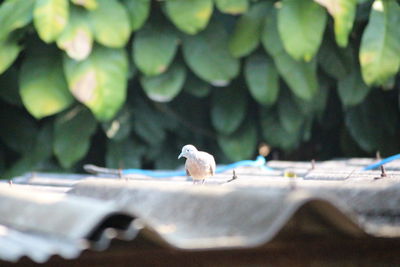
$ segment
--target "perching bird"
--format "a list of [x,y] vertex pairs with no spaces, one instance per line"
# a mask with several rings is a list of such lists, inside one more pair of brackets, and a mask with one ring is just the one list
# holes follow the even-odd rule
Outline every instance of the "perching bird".
[[205,179],[215,174],[216,164],[213,156],[207,152],[199,151],[192,145],[185,145],[182,149],[182,151],[178,157],[178,159],[185,156],[186,160],[185,166],[187,175],[192,177],[194,183],[200,180],[203,184]]

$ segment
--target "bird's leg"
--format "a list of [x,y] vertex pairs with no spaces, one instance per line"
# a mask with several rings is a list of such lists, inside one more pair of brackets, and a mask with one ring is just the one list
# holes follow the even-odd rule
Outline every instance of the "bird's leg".
[[204,184],[205,180],[206,179],[202,179],[201,182],[201,184]]

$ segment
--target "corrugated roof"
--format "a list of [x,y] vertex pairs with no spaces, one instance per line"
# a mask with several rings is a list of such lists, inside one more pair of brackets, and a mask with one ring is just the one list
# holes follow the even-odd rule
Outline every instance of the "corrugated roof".
[[[14,185],[0,184],[0,260],[15,262],[24,255],[37,262],[44,262],[54,254],[66,258],[77,258],[83,250],[90,248],[106,249],[111,239],[134,240],[139,232],[152,241],[174,249],[190,250],[248,248],[263,246],[283,230],[292,227],[293,219],[300,214],[305,222],[295,230],[316,234],[326,231],[326,226],[344,235],[357,237],[368,236],[388,238],[400,238],[400,162],[393,162],[387,168],[387,177],[380,179],[380,171],[361,171],[362,167],[371,162],[371,158],[317,162],[313,168],[310,162],[292,162],[272,161],[267,164],[276,171],[269,171],[252,167],[243,167],[236,170],[237,179],[231,181],[232,173],[217,174],[203,185],[196,185],[181,176],[168,179],[156,179],[134,176],[120,178],[114,177],[96,177],[84,175],[32,174],[14,179]],[[284,177],[285,173],[296,178]]]

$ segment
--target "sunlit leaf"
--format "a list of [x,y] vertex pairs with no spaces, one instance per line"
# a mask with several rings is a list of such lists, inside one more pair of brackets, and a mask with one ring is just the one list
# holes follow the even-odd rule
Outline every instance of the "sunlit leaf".
[[168,16],[175,25],[182,31],[188,34],[195,34],[204,29],[207,25],[212,13],[213,9],[213,4],[212,0],[166,0],[166,11]]
[[8,69],[15,60],[21,50],[21,46],[18,44],[17,40],[13,38],[14,39],[3,40],[5,41],[0,41],[0,74],[1,74]]
[[327,16],[325,11],[321,6],[310,0],[282,0],[282,6],[278,12],[278,30],[285,50],[296,60],[301,60],[310,61],[317,52],[322,40],[324,29],[325,29]]
[[66,26],[68,22],[69,14],[69,4],[68,0],[36,0],[35,6],[33,12],[33,18],[35,27],[38,33],[40,38],[47,43],[53,42],[62,32]]
[[69,88],[76,99],[86,105],[93,113],[98,120],[107,121],[114,117],[125,101],[126,95],[128,68],[128,61],[126,53],[123,49],[115,49],[96,46],[88,58],[82,61],[75,61],[65,56],[64,59],[64,68]]
[[247,104],[248,102],[244,90],[238,87],[232,87],[226,88],[217,89],[213,92],[211,112],[211,120],[214,127],[217,131],[223,134],[227,135],[231,134],[236,130],[237,130],[246,115]]
[[88,18],[85,11],[76,8],[71,9],[69,22],[67,26],[57,40],[58,47],[66,51],[67,55],[72,58],[76,60],[82,60],[86,58],[90,53],[92,49],[93,43],[93,38],[89,23],[88,22]]
[[25,26],[31,22],[32,18],[32,11],[36,0],[9,0],[2,3],[0,7],[0,41],[1,41],[7,38],[8,34],[14,30],[21,28]]
[[150,13],[151,1],[149,0],[122,0],[125,5],[129,14],[131,27],[132,30],[135,31],[141,28],[147,19]]
[[247,0],[215,0],[215,3],[218,9],[223,13],[231,14],[234,15],[243,13],[247,11],[249,5],[249,1]]
[[395,1],[389,1],[375,0],[371,10],[370,19],[368,24],[363,34],[360,51],[360,61],[363,78],[367,85],[382,85],[399,71],[400,63],[400,26],[400,9],[399,4]]
[[75,163],[86,155],[90,146],[90,140],[96,129],[96,122],[91,113],[86,109],[78,107],[78,108],[73,109],[66,113],[59,116],[55,122],[54,129],[54,140],[53,147],[54,153],[63,168],[71,168]]
[[73,98],[69,91],[62,69],[62,62],[60,56],[54,53],[38,54],[34,51],[32,51],[22,64],[20,75],[20,92],[24,105],[33,116],[38,119],[55,114],[63,110],[72,104]]
[[338,45],[342,47],[346,47],[348,43],[348,38],[350,33],[352,29],[356,14],[357,0],[313,0],[325,7],[334,19],[334,28],[336,41]]
[[182,65],[178,64],[174,64],[164,73],[157,76],[149,77],[143,76],[140,80],[142,86],[145,92],[149,98],[155,101],[162,102],[167,102],[172,100],[181,90],[185,80],[186,74],[186,70]]
[[253,158],[255,151],[257,143],[257,133],[255,123],[246,122],[237,131],[230,135],[218,135],[218,143],[224,153],[227,157],[233,161],[246,160]]
[[160,74],[166,71],[173,59],[176,53],[178,44],[178,37],[174,28],[164,22],[157,21],[159,23],[148,23],[140,30],[135,35],[133,45],[133,55],[135,63],[139,70],[145,74],[151,76]]
[[97,5],[97,0],[71,0],[75,5],[79,5],[84,7],[89,10],[93,10],[97,8],[98,4]]
[[246,56],[254,50],[259,45],[262,28],[267,9],[271,7],[273,3],[261,2],[254,5],[244,14],[240,17],[235,26],[235,29],[229,41],[229,49],[233,56],[238,57]]
[[219,24],[211,24],[205,31],[193,36],[186,36],[183,41],[183,53],[186,62],[192,71],[203,80],[207,81],[216,86],[226,86],[234,77],[238,75],[239,69],[239,61],[231,56],[228,50],[227,34],[224,28]]
[[279,88],[279,79],[277,71],[273,62],[270,58],[265,55],[261,54],[254,54],[246,59],[245,67],[244,72],[247,85],[248,83],[249,90],[254,99],[258,102],[263,105],[272,105],[276,100],[278,96]]
[[95,40],[101,44],[108,47],[119,48],[125,46],[128,41],[131,32],[129,18],[128,14],[125,8],[119,1],[115,0],[97,0],[99,6],[94,10],[90,11],[89,15],[93,30]]
[[296,61],[286,53],[281,42],[277,27],[276,14],[275,9],[271,9],[273,10],[267,15],[262,36],[262,42],[266,50],[273,58],[276,66],[280,74],[293,92],[297,96],[306,100],[309,100],[316,94],[318,87],[316,72],[316,60],[312,60],[310,63]]

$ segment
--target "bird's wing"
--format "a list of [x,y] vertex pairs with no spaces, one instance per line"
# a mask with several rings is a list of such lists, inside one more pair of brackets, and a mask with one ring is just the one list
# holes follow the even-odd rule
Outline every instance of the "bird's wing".
[[215,168],[216,170],[215,164],[215,160],[213,156],[211,156],[212,160],[211,167],[210,166],[211,171],[211,175],[215,175]]
[[215,175],[215,168],[216,170],[215,160],[213,165],[212,163],[210,166],[210,171],[212,176]]
[[211,154],[204,152],[203,157],[207,163],[211,175],[215,175],[216,165],[214,157]]

